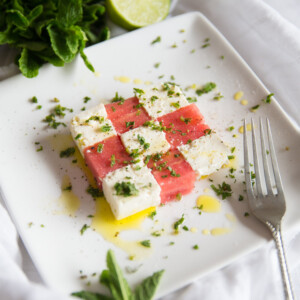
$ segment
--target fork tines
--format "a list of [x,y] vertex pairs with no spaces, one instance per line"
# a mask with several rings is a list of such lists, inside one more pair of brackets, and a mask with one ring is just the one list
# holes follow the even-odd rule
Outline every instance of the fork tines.
[[[252,117],[251,119],[252,142],[253,160],[253,166],[250,162],[250,153],[251,146],[248,142],[246,119],[244,121],[244,150],[245,176],[247,192],[250,196],[254,197],[256,193],[257,196],[270,195],[283,195],[283,190],[276,156],[269,121],[266,117],[265,124],[266,122],[267,139],[265,139],[265,130],[262,119],[259,120],[259,133],[260,139],[257,138],[256,127]],[[252,166],[255,171],[250,171]],[[275,185],[271,186],[273,181]]]

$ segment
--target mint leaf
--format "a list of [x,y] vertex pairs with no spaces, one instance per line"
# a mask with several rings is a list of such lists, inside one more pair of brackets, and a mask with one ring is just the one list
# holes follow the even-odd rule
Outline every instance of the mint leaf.
[[118,296],[120,300],[131,300],[132,298],[132,293],[130,288],[126,280],[123,275],[122,271],[118,265],[115,258],[114,253],[110,249],[107,254],[107,256],[106,261],[110,276],[109,277],[110,286],[111,292],[113,287],[115,290],[113,295],[114,297]]
[[149,300],[153,298],[159,284],[161,278],[164,272],[164,270],[163,270],[156,272],[151,276],[148,277],[139,285],[137,287],[134,294],[135,300]]
[[19,63],[19,67],[23,75],[29,78],[32,78],[38,75],[38,73],[39,69],[42,64],[37,57],[34,56],[30,51],[25,48],[22,51],[21,56],[18,62]]
[[71,26],[80,21],[81,21],[83,12],[82,9],[82,1],[80,0],[71,0],[65,1],[67,0],[60,0],[58,3],[58,11],[57,20],[60,26],[67,28]]
[[25,29],[29,26],[29,22],[27,18],[23,15],[21,11],[14,9],[9,9],[11,10],[6,10],[7,15],[8,19],[8,23],[9,21],[12,25],[13,24],[20,29]]
[[82,291],[78,292],[75,292],[70,295],[77,297],[81,299],[90,300],[114,300],[114,299],[108,296],[97,293],[95,293],[87,291]]
[[51,43],[51,46],[56,55],[62,60],[66,63],[67,63],[71,62],[74,58],[75,57],[75,53],[70,50],[67,39],[69,38],[68,33],[63,30],[56,25],[55,24],[51,24],[47,26],[47,30],[49,34]]
[[43,7],[42,5],[38,5],[34,8],[33,8],[27,16],[28,22],[31,23],[41,15],[43,11]]
[[36,55],[44,61],[48,62],[54,65],[60,67],[65,65],[64,61],[59,58],[54,52],[51,48],[48,48],[44,50],[36,53]]
[[82,58],[86,66],[90,71],[95,72],[94,68],[88,59],[83,50],[85,46],[85,42],[84,41],[80,41],[81,45],[79,51],[80,55]]

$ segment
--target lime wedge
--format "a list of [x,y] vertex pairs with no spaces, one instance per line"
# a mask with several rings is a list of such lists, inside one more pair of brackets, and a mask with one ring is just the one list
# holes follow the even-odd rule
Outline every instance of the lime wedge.
[[129,30],[137,28],[146,26],[160,21],[164,19],[168,15],[169,11],[170,4],[170,0],[107,0],[107,9],[109,14],[112,21],[122,27]]

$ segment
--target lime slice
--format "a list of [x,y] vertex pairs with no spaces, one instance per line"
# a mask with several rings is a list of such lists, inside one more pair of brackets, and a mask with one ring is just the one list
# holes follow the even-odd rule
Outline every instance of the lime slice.
[[170,0],[107,0],[107,9],[109,14],[112,21],[117,24],[124,28],[129,30],[137,28],[146,26],[160,21],[164,19],[168,15],[169,11],[170,4]]

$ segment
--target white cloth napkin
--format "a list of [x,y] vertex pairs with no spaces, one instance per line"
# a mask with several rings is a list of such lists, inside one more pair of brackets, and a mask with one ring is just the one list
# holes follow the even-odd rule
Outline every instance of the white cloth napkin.
[[[236,49],[269,89],[292,119],[297,127],[300,123],[299,109],[300,83],[300,1],[294,0],[188,0],[182,0],[177,2],[170,16],[194,10],[200,11],[210,19]],[[274,245],[271,241],[264,247],[240,259],[228,266],[218,271],[211,273],[184,288],[165,296],[162,300],[176,299],[181,300],[206,299],[204,300],[228,299],[232,300],[251,299],[275,300],[283,299],[283,292],[278,261]],[[0,202],[0,299],[13,300],[63,300],[70,299],[44,286],[18,236],[15,228],[5,209]],[[289,264],[296,298],[300,299],[300,229],[290,232],[284,236]],[[2,59],[5,50],[0,47],[0,80],[15,73],[15,69]]]

